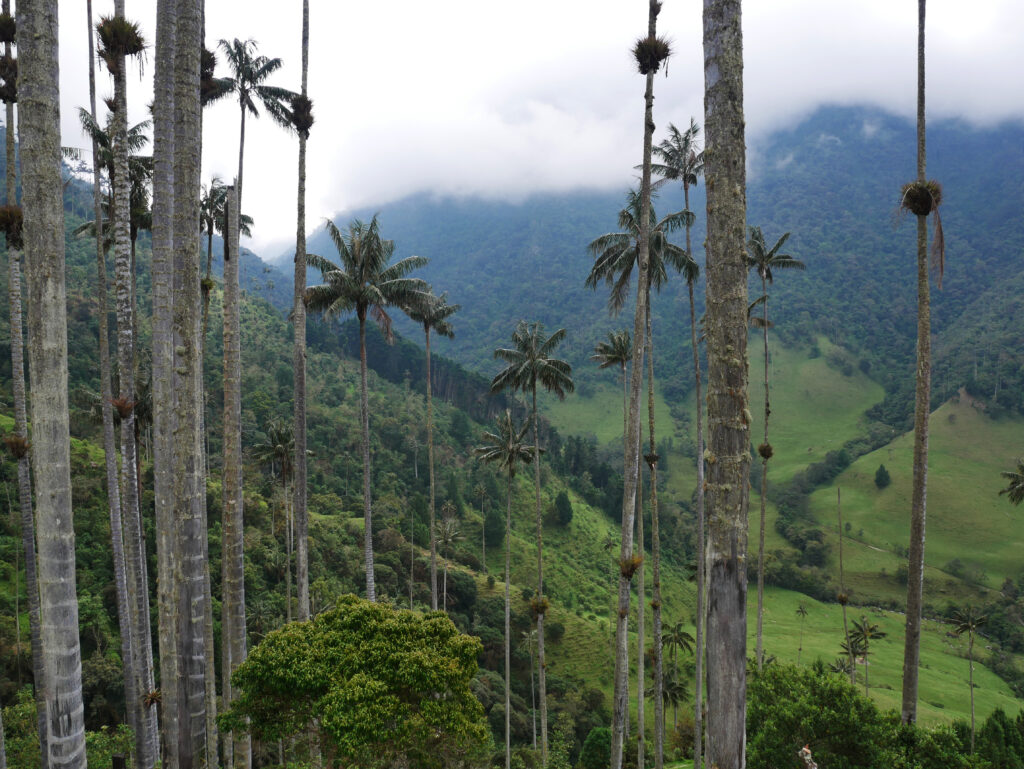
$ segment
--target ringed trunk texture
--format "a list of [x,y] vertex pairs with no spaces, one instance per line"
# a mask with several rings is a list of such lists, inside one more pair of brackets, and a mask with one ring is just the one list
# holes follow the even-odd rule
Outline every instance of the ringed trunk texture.
[[[299,140],[296,246],[294,281],[295,286],[293,308],[294,342],[293,364],[294,372],[294,421],[293,432],[295,447],[293,466],[293,512],[296,525],[298,602],[299,619],[304,621],[310,618],[307,492],[307,470],[306,365],[306,311],[304,297],[306,286],[306,238],[305,234],[306,162],[307,133],[299,131]],[[307,96],[308,73],[309,1],[303,0],[302,47],[302,95]]]
[[[926,519],[927,474],[931,377],[930,318],[930,293],[928,269],[927,216],[917,216],[917,283],[918,313],[913,468],[906,619],[901,717],[903,722],[909,724],[916,721],[920,656],[920,642]],[[917,132],[917,175],[919,183],[926,181],[925,105],[925,0],[919,0]]]
[[543,531],[541,505],[540,455],[537,407],[536,380],[532,384],[533,429],[534,445],[534,469],[536,512],[537,552],[537,571],[538,577],[537,598],[538,604],[537,619],[538,673],[540,708],[541,750],[542,767],[546,767],[548,750],[547,727],[546,673],[544,634],[544,608],[545,604],[543,580]]
[[657,488],[657,468],[658,458],[656,448],[655,425],[653,346],[653,333],[651,319],[650,304],[648,304],[647,315],[648,401],[649,436],[649,453],[646,458],[650,471],[650,493],[652,517],[652,616],[654,663],[655,764],[655,769],[662,769],[664,744],[664,723],[662,633],[659,516]]
[[644,544],[645,540],[644,530],[643,493],[642,477],[638,477],[636,504],[637,539],[634,549],[634,559],[639,558],[640,562],[637,572],[637,674],[636,678],[637,688],[637,765],[641,767],[645,765],[644,757],[645,749],[644,739],[646,722],[644,689],[645,679],[644,649],[645,643],[645,603],[646,599],[645,580],[646,565]]
[[768,460],[767,449],[769,445],[768,430],[770,411],[768,334],[768,303],[766,279],[762,276],[763,314],[764,370],[764,445],[766,454],[762,456],[762,472],[760,488],[760,508],[757,586],[757,602],[756,657],[759,672],[763,667],[764,654],[763,643],[764,583],[765,567],[766,503]]
[[45,670],[44,685],[49,765],[70,769],[86,768],[73,524],[70,473],[64,223],[60,169],[60,121],[57,0],[23,0],[18,6],[19,109],[28,313],[29,376],[31,385],[32,461],[36,483],[36,532],[39,552],[38,569],[42,649]]
[[[25,555],[26,586],[28,598],[37,733],[39,737],[41,765],[45,769],[49,764],[47,741],[44,663],[42,649],[35,527],[32,503],[31,456],[26,453],[17,459],[19,505],[22,543]],[[10,315],[12,374],[12,390],[14,405],[14,436],[27,442],[27,405],[24,358],[24,339],[21,285],[21,253],[8,243],[8,292]],[[7,201],[10,206],[16,203],[15,189],[16,185],[15,173],[13,104],[7,103],[6,110]]]
[[[127,575],[123,536],[122,514],[113,417],[107,298],[107,271],[103,245],[104,229],[101,189],[101,175],[97,144],[93,140],[93,199],[96,240],[98,326],[100,365],[100,390],[106,477],[113,563],[119,622],[120,640],[125,689],[126,721],[135,736],[136,765],[141,766],[146,749],[143,730],[138,727],[142,721],[142,701],[134,658],[133,625],[127,588]],[[90,115],[97,121],[92,4],[91,0],[87,0],[90,104]],[[8,199],[14,202],[9,188]],[[10,175],[12,160],[8,158]]]
[[751,418],[748,403],[747,320],[747,268],[745,262],[745,145],[743,112],[741,4],[739,0],[704,0],[703,37],[705,64],[705,175],[707,194],[707,265],[708,430],[706,498],[709,518],[707,550],[708,586],[708,764],[719,769],[743,769],[745,762],[747,531],[750,429]]
[[361,414],[363,477],[364,522],[365,527],[364,540],[364,552],[367,599],[372,602],[376,601],[373,550],[371,483],[371,473],[369,439],[367,366],[365,338],[365,310],[358,314],[360,333]]
[[437,589],[436,532],[435,503],[435,478],[433,428],[430,332],[429,325],[424,324],[425,336],[426,380],[426,405],[428,448],[429,496],[430,565],[430,577],[431,607],[435,612],[438,608]]
[[511,526],[512,494],[512,474],[510,473],[508,479],[505,542],[505,604],[504,608],[505,634],[505,753],[505,768],[510,769],[511,765],[510,734],[510,688],[511,684],[510,663],[510,602]]
[[[639,475],[640,429],[640,407],[643,373],[645,324],[649,267],[649,230],[651,159],[652,139],[655,126],[653,119],[653,87],[654,71],[646,75],[641,191],[641,216],[639,238],[637,293],[634,320],[632,362],[629,391],[629,406],[626,424],[624,481],[620,557],[619,602],[616,629],[616,647],[611,754],[611,769],[622,769],[624,734],[628,726],[628,701],[625,696],[628,686],[628,619],[632,571],[633,531]],[[648,19],[648,36],[656,36],[656,21],[661,3],[650,0]]]
[[[225,678],[225,699],[229,706],[238,697],[230,684],[230,674],[247,658],[244,571],[244,516],[242,494],[239,285],[239,216],[236,191],[230,188],[227,193],[228,224],[224,263],[224,411],[223,416],[224,438],[224,547],[223,625],[226,629],[225,640],[224,669],[228,672]],[[233,764],[237,769],[247,769],[251,764],[251,744],[248,734],[235,733],[231,735]]]
[[[705,617],[705,574],[704,467],[704,448],[702,386],[697,336],[693,282],[688,284],[691,326],[691,340],[695,377],[695,393],[697,417],[697,535],[698,542],[697,555],[697,591],[695,653],[695,724],[694,769],[702,769],[703,729],[704,641]],[[690,230],[687,226],[687,251],[690,252]],[[688,187],[686,191],[686,210],[688,210]]]
[[172,275],[174,196],[174,56],[177,22],[176,16],[178,0],[158,0],[154,77],[153,209],[152,258],[153,345],[152,368],[154,490],[158,575],[158,633],[161,680],[161,758],[166,769],[179,769],[178,748],[179,715],[177,688],[173,683],[178,680],[177,630],[175,611],[177,549],[172,481],[172,340]]
[[205,593],[206,520],[202,406],[200,251],[199,217],[201,126],[199,87],[203,0],[177,0],[174,66],[174,171],[172,361],[173,412],[172,489],[176,520],[175,609],[177,628],[177,653],[178,761],[181,769],[202,765],[206,748],[205,685],[207,658],[204,629]]

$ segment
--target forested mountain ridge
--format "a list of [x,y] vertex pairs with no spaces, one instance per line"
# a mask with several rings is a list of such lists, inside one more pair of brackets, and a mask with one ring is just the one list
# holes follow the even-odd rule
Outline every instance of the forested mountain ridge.
[[[902,427],[910,410],[915,317],[912,251],[913,229],[898,213],[900,186],[913,176],[913,123],[872,108],[826,106],[787,129],[753,142],[749,158],[748,224],[762,226],[770,243],[789,230],[786,250],[807,263],[807,272],[790,274],[771,289],[776,333],[787,342],[809,346],[819,332],[856,353],[889,395],[873,416]],[[337,216],[338,223],[379,212],[384,235],[395,240],[398,254],[420,254],[431,259],[424,273],[428,280],[446,287],[462,306],[460,334],[439,349],[484,374],[495,371],[490,352],[521,317],[569,330],[565,354],[579,369],[596,341],[629,317],[629,304],[620,319],[607,318],[605,291],[591,292],[582,286],[592,261],[585,247],[596,235],[616,230],[616,214],[626,201],[624,189],[535,195],[520,202],[416,195],[387,205]],[[933,313],[936,342],[934,406],[963,386],[1003,408],[1019,411],[1024,403],[1018,327],[1011,321],[1024,244],[1017,220],[1024,207],[1024,190],[1018,170],[1024,166],[1024,125],[974,127],[960,121],[936,120],[929,125],[929,176],[943,184],[942,214],[947,256],[943,290],[933,292]],[[656,334],[660,344],[659,375],[685,393],[691,380],[685,282],[674,280],[653,303]],[[691,190],[691,208],[697,215],[693,236],[695,256],[702,265],[704,188]],[[665,184],[654,204],[660,216],[683,206],[678,185]],[[309,251],[331,255],[330,244],[321,230],[310,239]],[[697,287],[698,315],[703,312],[703,283]]]

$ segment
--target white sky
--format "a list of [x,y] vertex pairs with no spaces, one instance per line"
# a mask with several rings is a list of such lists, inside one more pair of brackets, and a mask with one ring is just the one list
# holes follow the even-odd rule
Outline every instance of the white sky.
[[[587,187],[616,187],[628,184],[641,154],[643,77],[635,72],[629,48],[646,27],[647,0],[518,0],[513,4],[473,0],[365,0],[358,2],[311,0],[310,89],[316,120],[308,147],[307,222],[311,231],[327,216],[355,207],[379,205],[419,190],[516,198],[532,192]],[[746,119],[750,144],[766,132],[792,123],[822,103],[871,104],[909,116],[914,112],[917,3],[910,0],[749,0],[744,5]],[[930,0],[928,10],[928,117],[958,116],[981,123],[1024,118],[1024,44],[1024,1],[984,0],[967,5],[960,0]],[[297,141],[266,119],[247,122],[244,209],[257,220],[252,247],[265,256],[276,257],[294,240]],[[210,48],[221,38],[255,38],[262,53],[285,61],[273,84],[299,90],[302,3],[298,0],[207,0],[207,43]],[[700,1],[665,0],[658,28],[674,42],[667,78],[659,74],[655,86],[656,124],[704,122]],[[74,147],[86,144],[77,125],[77,107],[88,105],[85,2],[61,3],[60,24],[63,143]],[[204,181],[215,173],[230,179],[237,170],[238,104],[229,97],[205,112]],[[153,65],[151,50],[143,78],[129,76],[130,121],[146,119]],[[127,16],[140,22],[150,44],[155,36],[155,0],[127,0]],[[99,99],[112,91],[105,70],[97,70]],[[112,12],[113,0],[94,0],[94,15]]]

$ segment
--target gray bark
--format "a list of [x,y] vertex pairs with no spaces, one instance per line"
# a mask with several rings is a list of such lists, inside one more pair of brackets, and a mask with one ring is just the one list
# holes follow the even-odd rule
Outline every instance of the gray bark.
[[366,318],[364,313],[359,315],[360,337],[361,417],[363,474],[363,498],[365,531],[364,532],[364,557],[366,581],[366,598],[372,602],[376,601],[373,553],[371,478],[369,435],[367,367],[365,339]]
[[704,0],[703,33],[705,68],[705,181],[707,192],[707,268],[708,430],[706,498],[708,517],[708,731],[707,762],[719,769],[742,769],[745,765],[747,529],[750,429],[751,418],[748,403],[747,320],[747,269],[745,261],[745,152],[742,79],[742,36],[740,0]]
[[430,332],[429,325],[425,324],[426,390],[426,407],[428,446],[429,498],[430,563],[431,609],[436,612],[438,608],[437,591],[437,565],[436,561],[435,476],[433,431],[432,396],[431,363]]
[[843,560],[843,527],[841,513],[841,488],[837,486],[837,509],[839,544],[839,562],[840,592],[839,601],[842,607],[844,635],[847,645],[851,684],[856,684],[856,669],[852,646],[850,640],[847,617],[847,608],[848,598],[845,588]]
[[205,756],[206,740],[205,694],[206,656],[204,625],[205,595],[206,516],[202,426],[200,246],[199,221],[200,165],[200,115],[199,84],[202,35],[202,0],[177,0],[174,63],[174,167],[172,355],[171,378],[173,393],[172,495],[177,524],[174,603],[177,638],[178,767],[185,769],[200,765]]
[[[695,650],[695,726],[694,769],[702,769],[703,722],[704,648],[705,608],[705,568],[704,461],[704,447],[702,386],[698,345],[693,283],[689,282],[688,287],[690,307],[691,341],[695,375],[695,393],[697,425],[697,502],[696,506],[697,526],[697,584]],[[687,226],[687,252],[690,253],[690,230]],[[687,186],[685,208],[689,211]]]
[[42,650],[45,670],[44,692],[47,715],[47,747],[50,764],[73,769],[86,767],[73,523],[70,475],[64,222],[60,170],[60,119],[57,4],[55,0],[25,0],[18,6],[19,96],[19,127],[21,157],[28,312],[29,379],[31,384],[32,462],[36,481],[36,532],[39,552],[38,569]]
[[[44,689],[45,682],[41,638],[39,596],[31,479],[30,457],[27,453],[17,459],[19,500],[22,542],[26,561],[26,585],[28,597],[37,732],[39,737],[42,767],[48,767],[48,760]],[[12,391],[14,403],[14,434],[18,439],[28,440],[26,394],[24,363],[24,338],[21,293],[21,254],[9,244],[7,248],[9,264],[8,289],[10,317],[12,372]],[[6,103],[6,196],[8,205],[16,205],[15,117],[13,103]],[[4,12],[9,12],[9,0],[4,0],[3,6]],[[5,45],[5,53],[11,55],[11,45]]]
[[[636,739],[637,767],[645,767],[645,729],[646,725],[644,688],[645,682],[645,660],[644,656],[645,636],[645,604],[646,600],[645,579],[646,568],[642,477],[638,477],[636,510],[637,538],[634,549],[634,557],[641,559],[637,574],[637,643],[636,647],[637,669],[636,681],[637,687],[637,726]],[[648,308],[650,298],[648,294]]]
[[[969,680],[970,696],[971,718],[971,736],[970,751],[973,756],[975,749],[975,710],[973,676],[973,656],[974,634],[974,630],[972,627],[969,632],[969,650],[968,654],[969,666]],[[0,734],[0,739],[2,739],[2,734]]]
[[172,273],[174,198],[174,55],[177,26],[176,12],[178,0],[158,0],[154,77],[154,145],[152,260],[153,345],[152,362],[153,453],[158,575],[158,633],[161,681],[161,758],[165,769],[179,769],[178,742],[179,714],[177,682],[179,667],[175,613],[177,547],[172,482],[172,309]]
[[[299,144],[296,247],[294,281],[295,286],[293,308],[294,340],[293,366],[294,370],[294,434],[295,452],[293,467],[293,508],[296,525],[299,618],[307,621],[310,617],[307,491],[306,426],[306,318],[304,298],[306,283],[305,199],[306,195],[306,132],[299,131]],[[302,96],[307,96],[309,31],[309,0],[303,0],[302,47]]]
[[505,769],[510,769],[511,765],[510,730],[510,714],[511,710],[510,701],[511,676],[510,669],[510,644],[511,640],[510,621],[510,596],[511,528],[512,490],[512,473],[510,472],[508,478],[505,541],[505,572],[504,576],[505,586],[504,624],[505,640],[505,695],[504,699],[505,709]]
[[[760,501],[759,543],[757,571],[757,615],[755,656],[759,672],[762,668],[764,656],[763,643],[764,582],[765,568],[766,506],[768,456],[762,456],[762,471],[760,489]],[[768,429],[770,413],[768,332],[768,300],[766,279],[762,276],[763,314],[764,368],[764,447],[769,446]]]
[[[96,240],[98,324],[99,337],[101,409],[113,562],[118,611],[122,661],[124,673],[126,720],[135,735],[135,750],[138,761],[144,756],[143,731],[138,727],[142,720],[142,704],[134,661],[132,617],[127,589],[127,576],[123,537],[122,517],[112,403],[111,367],[107,310],[106,264],[103,243],[103,215],[101,195],[101,175],[96,142],[93,140],[93,197]],[[91,0],[87,0],[90,104],[90,115],[97,121],[92,6]]]
[[[639,470],[641,388],[643,376],[644,343],[649,263],[649,228],[651,157],[653,131],[653,85],[654,71],[646,75],[643,152],[641,186],[641,208],[638,261],[637,296],[634,319],[632,365],[629,392],[629,405],[625,440],[623,505],[621,531],[618,616],[616,626],[616,646],[611,753],[611,769],[622,769],[624,734],[628,726],[628,701],[625,696],[628,686],[628,619],[632,570],[633,529]],[[653,0],[649,4],[648,35],[653,38],[656,33],[656,18],[661,4]]]
[[[114,245],[116,286],[119,387],[118,391],[121,435],[121,489],[123,506],[126,577],[131,587],[128,606],[132,627],[131,637],[136,696],[143,695],[153,689],[151,636],[149,630],[148,584],[145,575],[145,554],[139,504],[139,485],[134,405],[135,315],[133,282],[134,276],[130,230],[130,182],[128,168],[126,86],[126,61],[123,55],[118,57],[114,80],[115,108],[112,115],[112,139],[113,171],[112,175]],[[142,769],[149,769],[156,762],[156,732],[155,715],[152,708],[140,708],[136,737],[137,765]],[[124,0],[116,0],[115,15],[124,18]]]
[[[224,636],[225,701],[229,706],[238,696],[230,684],[230,675],[245,659],[247,654],[244,573],[244,524],[241,441],[239,262],[239,214],[236,191],[232,188],[227,193],[228,225],[226,229],[228,239],[224,261],[224,322],[223,326],[224,384],[223,442],[224,532],[223,553],[224,565],[223,606],[222,624],[226,629]],[[238,769],[248,769],[251,765],[251,743],[248,734],[236,733],[231,735],[233,764]]]
[[[929,422],[931,377],[930,293],[928,269],[927,219],[926,215],[917,217],[917,280],[918,314],[913,468],[906,618],[901,717],[903,722],[909,724],[916,721],[920,656],[920,642],[926,519]],[[925,106],[925,0],[919,0],[917,127],[917,180],[923,184],[926,180]]]
[[547,727],[546,671],[544,635],[544,607],[545,603],[543,584],[543,536],[541,502],[540,456],[537,404],[536,381],[533,381],[532,388],[534,454],[534,470],[536,510],[537,560],[538,586],[537,591],[538,610],[537,615],[538,673],[540,708],[541,743],[541,757],[542,767],[546,767],[548,750]]
[[655,762],[655,769],[662,769],[664,745],[664,716],[661,597],[659,513],[657,490],[657,467],[658,459],[656,450],[654,388],[653,345],[653,333],[651,319],[650,304],[648,304],[647,313],[648,400],[649,436],[649,453],[647,460],[650,470],[650,477],[652,521],[652,620],[654,661]]

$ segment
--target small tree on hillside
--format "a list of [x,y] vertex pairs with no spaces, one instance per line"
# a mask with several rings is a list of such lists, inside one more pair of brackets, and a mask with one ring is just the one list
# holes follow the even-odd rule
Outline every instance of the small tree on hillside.
[[891,478],[889,473],[883,464],[880,465],[875,474],[874,481],[877,488],[881,490],[887,487],[891,484]]
[[565,527],[571,523],[573,516],[573,510],[572,505],[567,493],[563,489],[556,497],[554,505],[555,509],[555,518],[559,526]]

